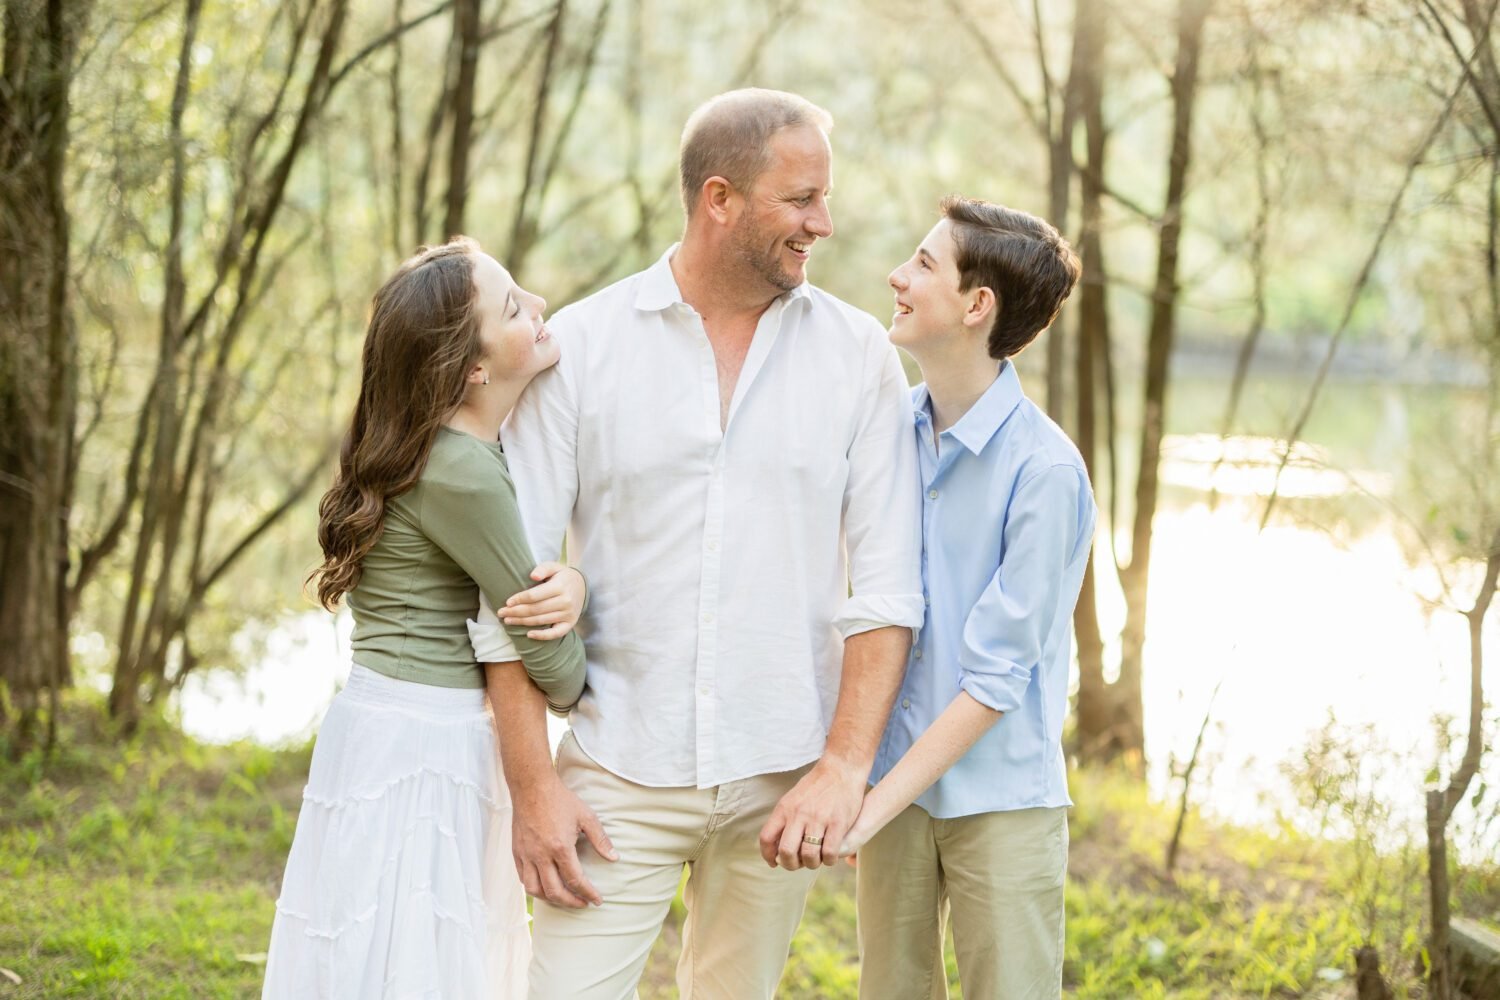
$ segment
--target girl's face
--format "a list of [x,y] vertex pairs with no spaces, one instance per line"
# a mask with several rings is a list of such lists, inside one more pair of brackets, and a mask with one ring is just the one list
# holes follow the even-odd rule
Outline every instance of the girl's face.
[[544,326],[545,300],[520,288],[505,268],[487,254],[479,253],[474,256],[473,280],[477,290],[477,308],[480,319],[480,338],[485,352],[478,366],[481,379],[486,374],[496,380],[524,382],[556,363],[559,357],[559,348]]

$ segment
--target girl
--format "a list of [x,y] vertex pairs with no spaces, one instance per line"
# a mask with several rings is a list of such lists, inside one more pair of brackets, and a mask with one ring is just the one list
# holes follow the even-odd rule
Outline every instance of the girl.
[[536,579],[552,579],[523,596],[548,611],[527,620],[547,627],[507,626],[509,646],[495,659],[518,660],[555,708],[567,708],[579,698],[584,684],[583,647],[571,629],[582,600],[582,577],[553,563],[533,569],[505,460],[496,441],[501,423],[533,376],[558,361],[558,349],[541,321],[545,301],[524,291],[471,240],[459,238],[407,260],[375,295],[363,351],[360,393],[333,486],[320,503],[319,538],[325,559],[315,574],[319,601],[330,610],[345,596],[355,622],[350,680],[333,701],[319,734],[273,927],[263,994],[265,998],[476,998],[523,996],[529,951],[524,893],[508,863],[510,797],[500,773],[495,732],[485,696],[486,672],[518,669],[519,663],[476,663],[467,627],[482,591],[497,608]]

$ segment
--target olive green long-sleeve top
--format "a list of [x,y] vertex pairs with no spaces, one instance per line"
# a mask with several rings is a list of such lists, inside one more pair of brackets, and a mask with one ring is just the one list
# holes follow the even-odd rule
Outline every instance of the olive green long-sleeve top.
[[[507,464],[499,446],[443,426],[437,436],[427,465],[414,488],[387,502],[383,532],[363,561],[361,580],[347,598],[355,623],[352,644],[354,662],[392,678],[444,687],[482,688],[486,679],[475,660],[466,622],[477,613],[480,588],[495,607],[534,584],[529,575],[535,564],[527,542]],[[556,641],[528,639],[526,626],[505,626],[527,670],[554,707],[567,708],[578,700],[584,685],[585,660],[581,641],[573,632]]]

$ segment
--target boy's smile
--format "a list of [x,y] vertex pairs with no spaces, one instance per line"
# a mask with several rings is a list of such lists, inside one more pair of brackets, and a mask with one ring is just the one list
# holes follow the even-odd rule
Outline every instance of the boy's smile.
[[896,268],[887,278],[896,295],[890,330],[890,341],[910,351],[920,349],[961,334],[964,329],[963,319],[971,297],[959,290],[960,276],[957,264],[958,249],[952,223],[946,218],[937,223],[921,243],[910,259]]

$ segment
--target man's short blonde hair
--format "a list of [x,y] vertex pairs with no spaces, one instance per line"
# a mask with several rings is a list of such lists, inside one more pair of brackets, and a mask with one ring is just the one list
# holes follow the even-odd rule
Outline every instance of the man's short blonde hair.
[[748,88],[722,93],[699,106],[685,124],[680,149],[680,173],[681,193],[686,216],[693,214],[701,187],[710,177],[721,176],[742,193],[748,192],[770,161],[770,140],[781,129],[810,125],[826,133],[834,127],[831,113],[794,93],[760,88]]

